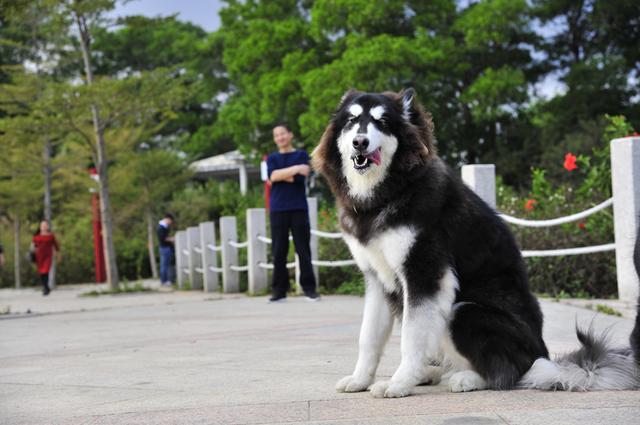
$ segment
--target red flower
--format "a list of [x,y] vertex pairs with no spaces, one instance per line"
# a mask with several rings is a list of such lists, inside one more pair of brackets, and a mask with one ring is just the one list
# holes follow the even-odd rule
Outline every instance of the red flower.
[[538,202],[536,200],[532,199],[528,199],[525,203],[525,204],[524,208],[529,211],[533,210],[535,206]]
[[569,171],[572,171],[578,168],[576,164],[576,161],[577,157],[571,153],[570,152],[565,155],[564,164],[564,168]]
[[632,132],[634,133],[627,137],[640,137],[640,133],[636,132]]
[[581,230],[586,230],[586,227],[584,222],[580,222],[579,221],[578,226]]

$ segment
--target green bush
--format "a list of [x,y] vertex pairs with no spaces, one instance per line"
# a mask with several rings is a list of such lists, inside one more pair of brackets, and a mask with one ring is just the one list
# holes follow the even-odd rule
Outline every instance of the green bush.
[[[610,140],[630,134],[634,131],[623,117],[607,117],[608,123],[604,129],[600,144],[593,149],[590,155],[579,154],[575,159],[577,168],[571,169],[571,157],[564,159],[569,161],[563,169],[563,158],[558,158],[558,169],[552,172],[561,176],[553,181],[548,176],[547,170],[533,168],[531,172],[531,190],[527,193],[517,194],[498,180],[497,189],[498,210],[510,215],[535,220],[555,218],[579,212],[596,205],[611,197]],[[560,294],[576,297],[591,297],[606,298],[617,295],[617,287],[614,251],[574,256],[525,258],[532,289],[536,292],[556,297]],[[546,228],[511,227],[522,250],[542,250],[597,245],[610,243],[614,241],[612,209],[608,208],[577,222]]]
[[347,281],[341,284],[335,291],[336,294],[349,295],[360,295],[360,296],[364,295],[365,289],[365,285],[361,276],[359,279],[352,281]]

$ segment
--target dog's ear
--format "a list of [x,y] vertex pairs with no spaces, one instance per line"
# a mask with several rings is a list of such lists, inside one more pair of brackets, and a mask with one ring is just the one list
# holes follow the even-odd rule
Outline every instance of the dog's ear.
[[418,138],[424,147],[418,146],[415,152],[417,154],[415,158],[419,159],[419,163],[427,160],[429,156],[436,154],[435,138],[434,133],[434,125],[430,114],[426,112],[423,108],[416,100],[416,91],[412,88],[407,88],[396,95],[401,105],[403,118],[414,127],[417,131]]
[[313,168],[317,171],[323,174],[327,173],[329,167],[328,160],[330,145],[334,136],[334,124],[332,120],[325,130],[318,144],[312,152],[311,157],[312,158],[311,163]]
[[407,122],[411,122],[411,114],[415,97],[415,90],[412,88],[408,88],[403,90],[400,94],[402,103],[403,117]]
[[360,94],[361,94],[361,92],[355,89],[351,88],[345,92],[341,98],[339,103],[337,107],[337,110],[339,110],[347,103],[356,96]]

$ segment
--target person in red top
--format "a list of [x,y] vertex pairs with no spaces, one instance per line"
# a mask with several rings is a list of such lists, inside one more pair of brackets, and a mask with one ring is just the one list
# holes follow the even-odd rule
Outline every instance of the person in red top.
[[49,223],[45,220],[40,222],[38,232],[33,236],[33,241],[35,248],[35,258],[38,271],[43,287],[43,295],[48,295],[50,291],[48,284],[49,274],[53,261],[54,255],[58,255],[60,248],[55,236],[50,230]]

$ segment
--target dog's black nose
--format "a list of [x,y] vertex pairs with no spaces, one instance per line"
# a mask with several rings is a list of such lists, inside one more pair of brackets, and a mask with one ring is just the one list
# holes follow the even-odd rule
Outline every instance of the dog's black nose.
[[367,149],[369,144],[369,140],[364,136],[358,135],[353,139],[352,145],[354,149],[362,151]]

